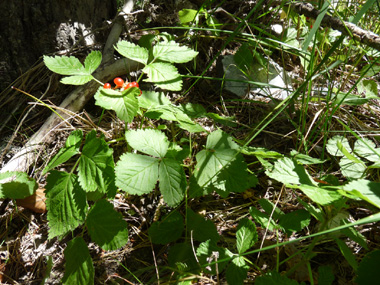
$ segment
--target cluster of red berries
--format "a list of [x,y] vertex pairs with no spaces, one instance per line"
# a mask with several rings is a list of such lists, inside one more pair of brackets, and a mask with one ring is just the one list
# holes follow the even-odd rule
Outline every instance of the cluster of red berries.
[[[120,89],[124,90],[132,87],[136,87],[139,88],[139,84],[136,82],[124,82],[124,80],[122,78],[118,77],[117,76],[114,80],[115,85],[114,89]],[[109,83],[105,83],[103,87],[105,89],[111,89],[111,84]],[[140,94],[141,96],[142,92],[140,89]]]

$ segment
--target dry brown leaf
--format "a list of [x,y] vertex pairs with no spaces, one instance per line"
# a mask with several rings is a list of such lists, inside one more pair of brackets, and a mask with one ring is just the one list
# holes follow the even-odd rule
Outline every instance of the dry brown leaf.
[[45,213],[46,211],[46,206],[45,201],[46,199],[44,191],[46,189],[42,188],[38,188],[34,194],[30,196],[23,199],[17,199],[16,201],[18,206],[22,206],[23,207],[31,210],[37,213]]

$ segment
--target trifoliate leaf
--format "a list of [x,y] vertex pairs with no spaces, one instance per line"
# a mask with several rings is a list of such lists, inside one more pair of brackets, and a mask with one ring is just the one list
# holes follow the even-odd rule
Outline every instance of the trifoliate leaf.
[[196,213],[189,208],[187,210],[187,218],[186,222],[187,226],[187,230],[194,240],[201,241],[201,242],[209,240],[216,242],[220,239],[220,237],[218,233],[215,225],[211,220],[207,220],[201,215]]
[[87,216],[86,223],[87,228],[92,240],[98,244],[102,249],[107,250],[115,250],[125,245],[128,241],[128,234],[127,223],[123,219],[121,213],[115,211],[113,206],[114,205],[103,199],[96,202],[95,204],[90,210]]
[[168,140],[165,134],[159,130],[149,129],[140,129],[138,130],[131,130],[126,132],[125,136],[127,141],[131,147],[141,152],[157,157],[164,157],[166,153],[169,146]]
[[183,200],[185,193],[187,184],[186,181],[186,176],[183,168],[179,162],[173,159],[168,158],[164,158],[161,162],[159,168],[159,187],[164,200],[168,205],[173,207],[179,204]]
[[79,176],[79,182],[82,188],[87,192],[92,192],[97,190],[103,193],[112,192],[116,191],[114,183],[114,168],[113,151],[105,141],[103,136],[99,138],[96,137],[96,131],[92,130],[86,137],[85,143],[83,147],[78,168]]
[[130,194],[135,194],[140,195],[148,193],[152,191],[157,182],[158,178],[158,170],[159,160],[155,158],[149,156],[127,153],[122,155],[115,168],[116,176],[116,186],[120,188],[124,191]]
[[123,120],[128,123],[132,122],[134,118],[137,114],[138,108],[138,100],[136,97],[140,95],[138,88],[129,88],[121,92],[115,90],[109,89],[105,89],[102,87],[100,87],[94,96],[96,102],[95,104],[104,108],[108,110],[114,110],[116,113],[119,119]]
[[257,242],[258,238],[258,236],[255,224],[250,220],[246,218],[245,218],[241,220],[240,219],[238,226],[238,228],[236,234],[236,243],[239,255],[245,252],[249,249]]
[[199,53],[185,46],[181,46],[177,43],[173,41],[169,41],[167,42],[160,42],[156,44],[153,48],[153,55],[155,59],[157,59],[173,63],[184,63],[189,61],[193,59],[193,58]]
[[147,74],[148,77],[147,82],[154,82],[159,88],[175,91],[180,91],[182,87],[182,79],[176,67],[169,63],[164,63],[159,62],[155,63],[152,63],[144,67],[143,72]]
[[65,146],[58,151],[58,152],[51,160],[45,168],[43,172],[43,174],[45,174],[50,170],[67,161],[73,156],[79,153],[79,150],[81,143],[83,135],[82,130],[74,130],[69,136],[66,141]]
[[348,138],[346,138],[342,136],[334,136],[327,141],[326,148],[327,152],[331,155],[341,157],[345,155],[339,150],[338,146],[338,142],[341,143],[342,147],[348,151],[348,152],[352,153],[352,150],[347,139]]
[[138,62],[142,63],[146,65],[148,61],[149,57],[149,53],[147,49],[139,46],[127,41],[119,41],[116,45],[115,49],[122,55],[125,57]]
[[65,261],[66,259],[65,268],[65,272],[64,276],[62,280],[63,284],[74,284],[83,285],[94,284],[94,275],[95,273],[91,257],[86,243],[82,237],[77,237],[67,243],[67,247],[64,251]]
[[266,174],[271,178],[285,184],[299,184],[316,185],[316,184],[311,177],[307,172],[302,165],[300,165],[296,162],[289,158],[285,157],[279,159],[275,162],[272,170],[266,170]]
[[100,51],[92,51],[86,58],[84,62],[84,66],[86,70],[89,74],[91,74],[98,68],[101,63],[102,59],[102,55]]
[[22,199],[26,197],[31,196],[35,192],[38,187],[38,185],[36,181],[28,176],[27,173],[21,172],[7,172],[3,173],[0,173],[0,198],[18,199]]
[[230,264],[228,266],[226,272],[226,277],[228,284],[232,284],[237,285],[243,284],[244,281],[247,277],[247,275],[249,267],[245,262],[243,257],[239,255],[239,257],[234,258]]
[[184,227],[183,218],[179,212],[175,211],[170,213],[164,217],[163,217],[161,221],[154,222],[148,230],[149,235],[153,243],[160,244],[166,244],[174,241],[181,237]]
[[50,230],[49,231],[49,240],[56,236],[62,236],[71,231],[84,222],[87,206],[85,193],[78,183],[77,176],[71,173],[52,170],[47,178],[47,183],[45,192],[47,200],[46,201],[46,206],[48,211],[47,216],[49,223]]

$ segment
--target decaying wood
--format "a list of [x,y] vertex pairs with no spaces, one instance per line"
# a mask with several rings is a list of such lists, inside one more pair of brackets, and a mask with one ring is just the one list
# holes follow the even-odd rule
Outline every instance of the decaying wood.
[[[351,37],[356,40],[368,46],[380,51],[380,36],[370,31],[367,31],[349,22],[343,21],[337,18],[327,15],[325,15],[322,20],[321,24],[336,30],[340,31],[343,35]],[[312,4],[306,3],[296,3],[291,5],[292,9],[299,14],[304,15],[311,18],[316,19],[321,12],[317,9],[314,8]]]

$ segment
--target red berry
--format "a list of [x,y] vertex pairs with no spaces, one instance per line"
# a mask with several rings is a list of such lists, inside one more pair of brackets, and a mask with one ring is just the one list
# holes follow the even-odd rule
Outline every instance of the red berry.
[[103,87],[105,89],[110,89],[111,88],[111,84],[109,83],[105,83]]
[[119,88],[123,87],[124,81],[122,78],[118,77],[117,76],[114,80],[114,82],[117,88]]

